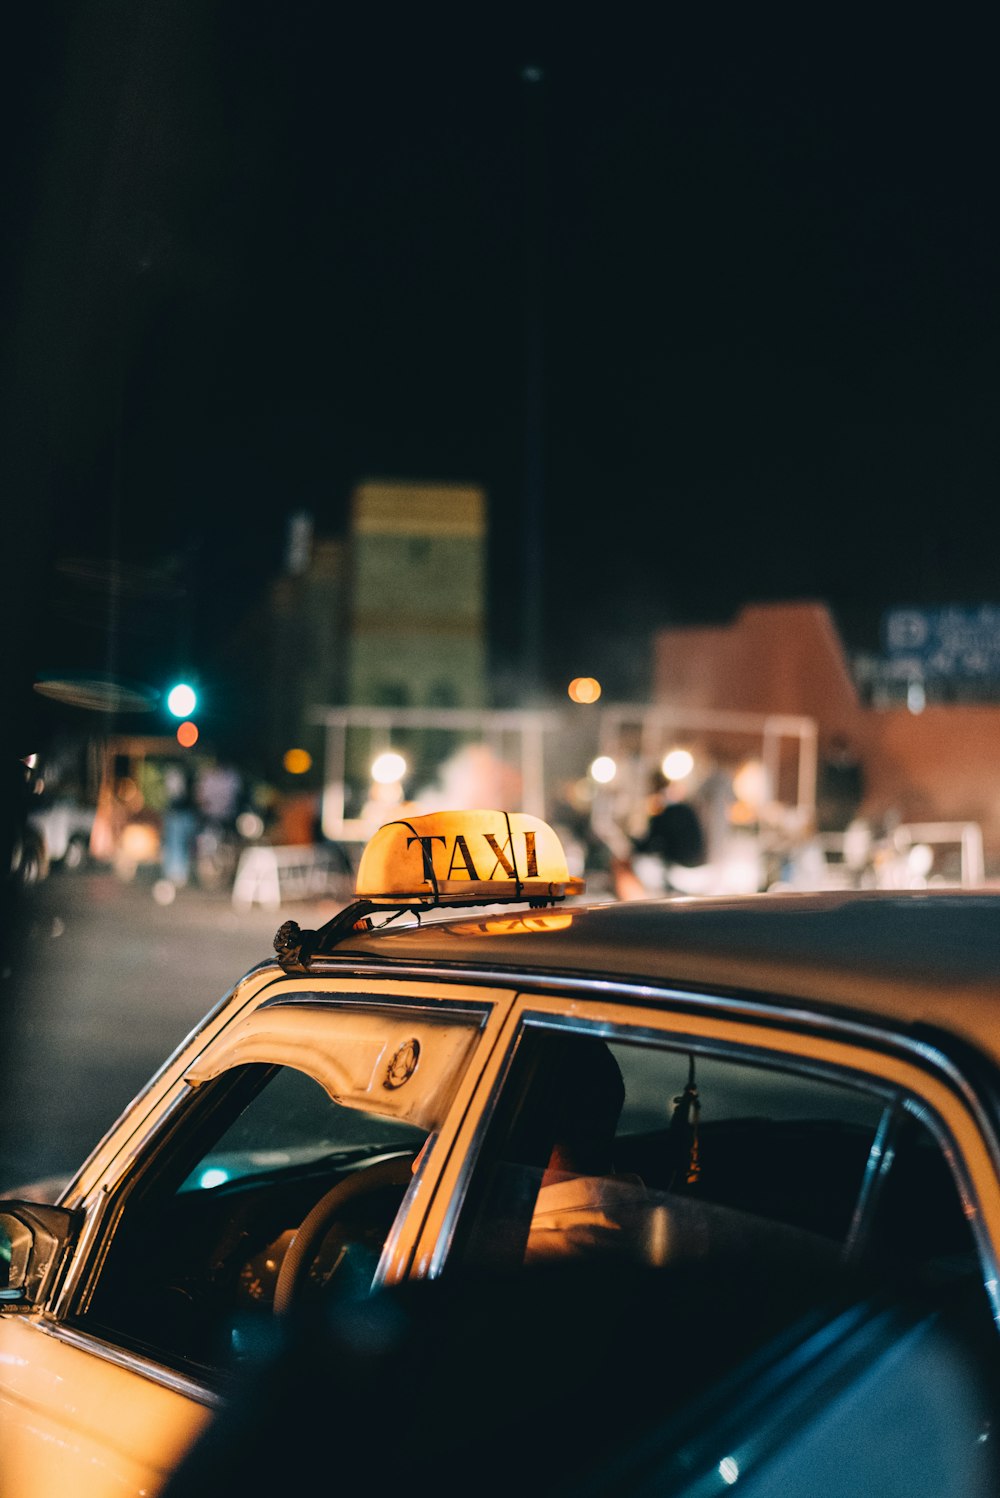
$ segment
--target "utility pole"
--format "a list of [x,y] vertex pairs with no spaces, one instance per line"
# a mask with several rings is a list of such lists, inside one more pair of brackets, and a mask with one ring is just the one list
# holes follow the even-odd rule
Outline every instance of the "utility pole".
[[544,518],[545,514],[543,284],[545,186],[543,113],[544,77],[541,67],[528,63],[521,70],[524,101],[524,236],[525,444],[524,496],[522,530],[523,566],[521,666],[526,700],[538,700],[542,689],[543,587]]

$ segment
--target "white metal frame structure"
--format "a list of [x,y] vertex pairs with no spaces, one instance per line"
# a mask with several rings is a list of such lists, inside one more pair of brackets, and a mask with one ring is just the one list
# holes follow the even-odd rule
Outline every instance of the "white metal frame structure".
[[805,825],[815,812],[817,776],[817,724],[811,717],[780,714],[760,714],[723,710],[691,710],[661,706],[615,704],[600,711],[599,752],[617,759],[628,728],[639,726],[641,735],[641,753],[651,767],[659,763],[668,735],[702,734],[743,735],[759,743],[761,762],[771,785],[778,786],[782,739],[796,740],[798,746],[795,809]]
[[419,729],[475,733],[502,758],[501,747],[505,737],[514,736],[517,742],[517,758],[521,779],[519,808],[544,820],[546,813],[545,734],[560,729],[563,720],[557,712],[540,710],[505,710],[353,707],[318,709],[312,719],[326,728],[325,770],[321,814],[322,834],[332,841],[345,842],[366,841],[374,830],[368,821],[345,816],[346,798],[347,738],[349,730],[368,732],[372,750],[390,746],[392,731]]
[[[350,731],[368,733],[371,751],[390,746],[393,731],[414,729],[447,730],[476,734],[502,758],[503,740],[514,736],[517,746],[515,756],[521,776],[520,808],[545,819],[549,816],[545,747],[546,734],[567,731],[567,716],[555,710],[499,710],[356,707],[317,708],[312,719],[326,728],[325,772],[321,816],[323,835],[334,842],[366,841],[374,829],[367,820],[346,817],[347,736]],[[778,785],[782,741],[791,739],[797,744],[795,812],[803,827],[809,825],[815,811],[817,767],[817,725],[811,717],[716,710],[691,710],[644,704],[614,704],[599,708],[589,720],[596,730],[597,752],[619,758],[626,731],[639,725],[642,755],[651,770],[661,760],[668,735],[716,734],[746,736],[774,787]]]

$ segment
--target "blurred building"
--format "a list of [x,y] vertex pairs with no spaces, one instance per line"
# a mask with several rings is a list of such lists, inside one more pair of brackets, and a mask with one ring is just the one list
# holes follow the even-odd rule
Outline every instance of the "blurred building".
[[746,606],[730,624],[705,628],[672,628],[658,632],[654,641],[654,699],[678,709],[722,708],[755,713],[805,714],[816,721],[820,762],[838,746],[848,745],[859,763],[863,788],[859,811],[874,822],[979,822],[990,863],[1000,868],[1000,708],[997,704],[865,698],[860,693],[841,638],[828,608],[821,602],[805,601]]
[[[336,537],[315,536],[307,516],[292,517],[285,568],[256,617],[245,625],[229,652],[234,694],[252,710],[255,735],[265,722],[267,763],[280,774],[284,754],[293,744],[308,750],[313,770],[300,781],[318,791],[330,779],[330,735],[321,710],[369,711],[369,726],[345,729],[335,778],[344,782],[346,815],[359,815],[346,786],[367,783],[367,765],[380,736],[408,758],[408,789],[426,788],[477,737],[475,728],[428,727],[421,714],[474,718],[491,710],[486,613],[487,503],[476,486],[367,479],[352,492],[346,532]],[[748,755],[762,757],[771,773],[771,794],[798,813],[813,793],[803,782],[803,723],[812,736],[817,826],[824,831],[855,810],[875,824],[976,821],[981,827],[990,870],[1000,871],[1000,706],[993,702],[873,695],[847,653],[832,613],[821,601],[750,604],[724,625],[666,628],[652,633],[652,689],[630,715],[621,704],[600,702],[585,712],[565,709],[556,730],[545,727],[544,796],[556,801],[565,781],[577,782],[594,752],[617,753],[619,745],[603,742],[613,724],[628,719],[641,741],[643,774],[659,764],[660,740],[676,722],[679,742],[700,739],[703,761],[735,772]],[[854,795],[852,807],[823,808],[826,772]],[[521,766],[523,755],[493,734],[497,760]],[[717,726],[729,714],[733,732]]]
[[319,731],[307,721],[306,706],[312,702],[341,699],[346,687],[349,650],[346,617],[349,550],[343,539],[315,538],[298,515],[290,524],[288,566],[272,585],[260,661],[266,719],[266,740],[272,765],[277,765],[290,748],[303,748],[316,760],[323,750]]
[[304,749],[313,762],[302,783],[318,783],[325,749],[324,731],[316,716],[317,707],[344,706],[439,708],[480,707],[487,694],[486,582],[487,507],[485,493],[475,486],[368,479],[358,484],[351,495],[347,532],[339,536],[319,536],[308,513],[290,516],[283,570],[272,584],[263,605],[238,625],[225,651],[234,717],[250,705],[264,772],[279,776],[288,750]]
[[822,733],[842,732],[853,736],[860,728],[864,713],[840,636],[829,610],[821,602],[802,602],[748,605],[729,623],[719,626],[667,629],[656,633],[653,650],[654,699],[691,708],[722,708],[740,712],[804,714],[815,719]]
[[487,679],[486,606],[486,503],[484,493],[476,487],[368,480],[358,485],[352,496],[350,529],[349,664],[346,697],[352,704],[397,707],[478,707],[484,705]]

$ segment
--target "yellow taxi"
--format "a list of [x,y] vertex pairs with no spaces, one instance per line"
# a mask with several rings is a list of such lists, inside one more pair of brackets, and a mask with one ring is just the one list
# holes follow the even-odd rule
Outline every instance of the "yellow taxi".
[[[585,903],[553,829],[527,814],[483,810],[413,816],[380,827],[359,860],[355,901],[315,932],[285,922],[270,954],[249,970],[163,1065],[52,1203],[0,1201],[0,1494],[84,1498],[160,1492],[280,1325],[298,1313],[417,1282],[603,1261],[662,1276],[699,1267],[706,1331],[712,1306],[752,1312],[776,1286],[788,1312],[807,1314],[847,1271],[893,1287],[961,1288],[993,1357],[1000,1307],[1000,895],[983,892],[847,892]],[[976,1414],[952,1471],[980,1471],[994,1440]],[[726,1333],[715,1325],[706,1355],[723,1369]],[[726,1453],[714,1474],[725,1488],[740,1466]]]

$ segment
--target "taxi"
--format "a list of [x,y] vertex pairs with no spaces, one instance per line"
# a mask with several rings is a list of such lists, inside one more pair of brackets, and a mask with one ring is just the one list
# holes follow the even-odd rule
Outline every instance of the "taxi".
[[[386,823],[364,848],[353,901],[317,931],[283,923],[271,953],[246,973],[167,1060],[79,1168],[56,1202],[0,1201],[0,1495],[154,1495],[166,1485],[280,1327],[318,1310],[422,1282],[481,1283],[483,1274],[528,1281],[539,1266],[614,1264],[641,1284],[682,1276],[684,1302],[657,1327],[663,1348],[698,1345],[704,1371],[728,1372],[733,1348],[749,1348],[757,1331],[815,1311],[844,1283],[962,1297],[990,1360],[1000,1351],[1000,894],[961,891],[789,893],[585,904],[554,830],[528,814],[489,810],[435,813]],[[963,1461],[993,1459],[993,1429],[976,1415]]]

